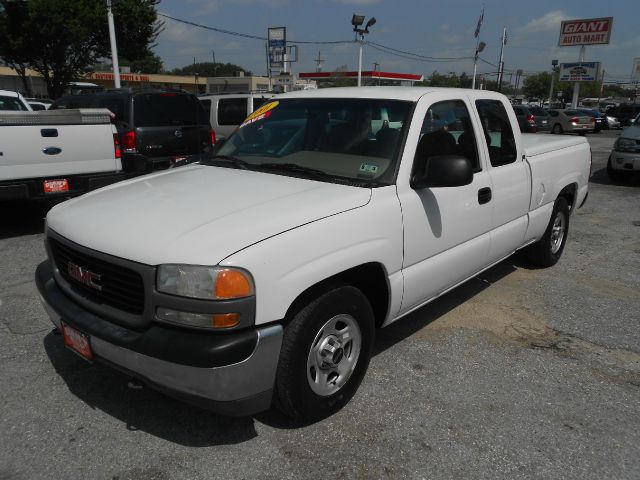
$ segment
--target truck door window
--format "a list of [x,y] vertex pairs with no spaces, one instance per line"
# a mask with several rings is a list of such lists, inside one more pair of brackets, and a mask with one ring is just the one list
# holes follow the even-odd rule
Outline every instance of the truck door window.
[[430,156],[445,155],[461,155],[469,159],[475,172],[481,171],[478,158],[477,145],[468,110],[464,102],[460,100],[453,100],[433,104],[428,110],[422,125],[420,139],[416,152],[415,163],[425,163]]
[[234,125],[236,126],[242,124],[247,115],[248,98],[228,98],[218,100],[218,125]]
[[476,106],[481,119],[489,152],[491,165],[495,167],[515,162],[517,155],[517,150],[511,123],[506,110],[502,102],[497,100],[476,100]]

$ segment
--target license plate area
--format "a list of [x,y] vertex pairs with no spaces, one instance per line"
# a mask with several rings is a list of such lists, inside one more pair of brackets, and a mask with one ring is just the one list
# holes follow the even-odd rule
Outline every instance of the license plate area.
[[43,181],[43,187],[44,193],[54,193],[65,192],[69,191],[69,184],[68,179],[65,178],[61,179],[49,179]]
[[94,357],[91,349],[89,337],[63,322],[62,320],[61,323],[64,345],[72,351],[80,356],[87,361],[92,362]]

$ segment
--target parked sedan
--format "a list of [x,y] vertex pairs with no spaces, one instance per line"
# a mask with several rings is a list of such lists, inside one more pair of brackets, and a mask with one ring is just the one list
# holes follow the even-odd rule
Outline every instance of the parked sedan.
[[551,129],[550,118],[548,110],[538,106],[531,106],[527,107],[534,116],[534,120],[537,127],[538,131],[548,131]]
[[582,108],[578,108],[578,112],[582,113],[591,117],[594,119],[594,133],[598,133],[605,128],[604,124],[606,121],[605,117],[599,111],[592,109]]
[[577,133],[581,135],[594,132],[595,126],[595,119],[574,109],[565,109],[563,110],[550,110],[550,122],[552,125],[551,133],[557,134],[568,133]]
[[535,117],[529,110],[527,107],[517,105],[512,107],[515,112],[521,132],[526,133],[534,133],[538,131],[535,121]]

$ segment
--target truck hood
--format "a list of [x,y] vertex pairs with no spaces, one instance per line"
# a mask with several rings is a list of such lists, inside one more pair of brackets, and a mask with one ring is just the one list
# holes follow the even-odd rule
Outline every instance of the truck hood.
[[198,165],[193,165],[151,175],[112,185],[58,205],[47,214],[47,226],[61,235],[79,244],[95,250],[149,265],[176,263],[214,265],[233,253],[262,240],[313,221],[366,205],[371,197],[371,189],[341,185],[266,173]]

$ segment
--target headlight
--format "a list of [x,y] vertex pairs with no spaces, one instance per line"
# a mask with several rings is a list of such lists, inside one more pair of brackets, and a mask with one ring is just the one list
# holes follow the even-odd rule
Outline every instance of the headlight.
[[619,137],[614,144],[614,150],[622,152],[632,152],[632,153],[636,151],[636,140],[620,137]]
[[159,266],[157,274],[157,289],[161,292],[179,296],[203,299],[220,300],[247,297],[254,294],[254,283],[252,277],[247,271],[236,268],[168,264]]

